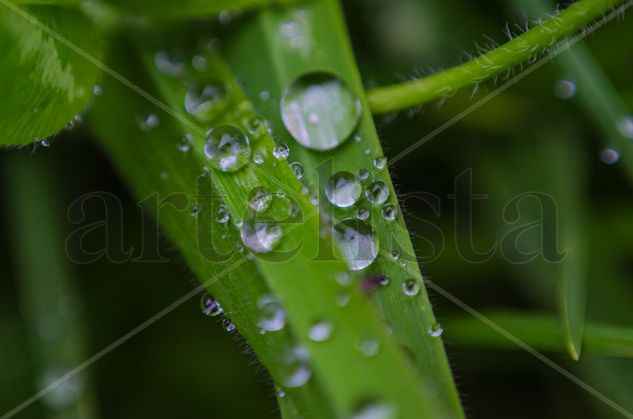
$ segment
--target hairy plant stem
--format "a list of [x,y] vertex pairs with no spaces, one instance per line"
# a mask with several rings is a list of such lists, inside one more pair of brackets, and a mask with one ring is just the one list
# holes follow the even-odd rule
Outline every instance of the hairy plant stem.
[[[472,86],[494,77],[535,56],[583,27],[621,3],[623,0],[581,0],[527,32],[492,50],[463,64],[427,77],[398,84],[373,89],[366,92],[373,114],[388,113],[423,104],[448,96],[465,87]],[[626,1],[624,7],[630,5],[631,1]]]

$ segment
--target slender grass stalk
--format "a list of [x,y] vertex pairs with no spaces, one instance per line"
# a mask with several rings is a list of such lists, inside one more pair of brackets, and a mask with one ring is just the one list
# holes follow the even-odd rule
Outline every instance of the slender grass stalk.
[[[551,352],[567,352],[566,334],[558,318],[549,314],[494,311],[482,313],[488,318],[536,350]],[[586,326],[583,343],[586,352],[591,355],[605,355],[628,358],[633,357],[633,329],[630,327],[588,322]],[[445,322],[447,326],[447,339],[454,344],[470,347],[507,349],[514,349],[521,350],[518,346],[472,316],[463,316],[452,318],[448,318]]]
[[[471,86],[492,78],[533,57],[582,28],[621,3],[623,0],[580,0],[558,14],[510,41],[476,58],[458,66],[429,76],[424,78],[390,86],[380,87],[368,91],[367,95],[372,111],[377,114],[392,112],[427,103],[448,96],[465,87]],[[627,6],[631,3],[627,1]]]
[[[208,183],[200,191],[220,195],[230,210],[232,220],[246,222],[249,194],[255,187],[265,186],[268,190],[282,192],[294,200],[304,218],[301,222],[284,227],[285,234],[278,250],[295,251],[289,259],[274,260],[237,254],[242,269],[247,269],[241,262],[247,262],[252,273],[230,272],[227,278],[204,282],[220,269],[226,269],[226,263],[215,263],[200,253],[199,245],[207,242],[205,234],[197,244],[195,224],[201,214],[213,214],[213,207],[199,203],[193,218],[187,210],[174,213],[170,219],[161,216],[162,224],[201,280],[222,302],[228,315],[262,359],[277,383],[290,388],[289,394],[303,392],[303,385],[296,390],[284,373],[288,373],[288,359],[298,345],[309,353],[309,368],[314,371],[314,379],[327,401],[319,409],[317,401],[300,412],[305,417],[323,417],[322,409],[331,410],[334,416],[349,417],[367,398],[390,405],[400,416],[414,418],[431,410],[414,373],[408,366],[404,356],[388,337],[382,323],[359,290],[349,287],[350,301],[343,309],[336,304],[341,287],[336,280],[336,276],[347,269],[343,260],[313,260],[319,249],[327,249],[331,241],[320,237],[318,217],[307,197],[299,193],[300,185],[287,163],[282,164],[273,157],[273,141],[265,131],[251,135],[252,153],[266,156],[260,166],[250,162],[238,172],[228,173],[213,170],[211,180],[202,167],[210,163],[204,152],[205,137],[202,128],[233,125],[249,133],[250,123],[256,116],[233,79],[217,56],[207,52],[205,76],[225,84],[228,94],[228,109],[197,130],[194,123],[180,124],[169,116],[156,111],[161,124],[153,131],[143,131],[137,125],[134,115],[142,115],[147,106],[143,99],[131,95],[120,85],[105,85],[101,103],[95,110],[93,122],[101,140],[118,167],[138,192],[191,193],[198,175]],[[122,55],[114,56],[115,67],[150,92],[161,97],[175,109],[179,109],[188,86],[188,80],[163,76],[154,68],[154,47],[142,47],[139,51],[144,69],[140,71],[129,64],[136,62]],[[259,334],[257,301],[266,293],[273,293],[283,305],[289,325],[282,334],[273,333]],[[315,322],[323,319],[332,327],[331,337],[324,342],[309,337]],[[365,357],[357,349],[358,343],[370,336],[381,349],[374,357]],[[191,135],[191,151],[184,157],[177,150],[178,139],[185,133]],[[188,39],[179,44],[186,50],[195,43]],[[241,243],[225,238],[225,244],[231,246]],[[287,333],[290,341],[276,340]],[[239,282],[250,276],[253,283]]]
[[[32,155],[16,155],[6,161],[3,173],[6,184],[14,247],[12,247],[24,317],[30,337],[29,348],[37,376],[33,378],[33,388],[38,389],[50,384],[83,360],[87,352],[85,331],[81,315],[81,308],[69,262],[64,251],[64,236],[61,226],[65,216],[59,197],[60,183],[51,164],[40,156]],[[87,373],[83,372],[64,385],[59,386],[42,400],[50,417],[72,417],[97,418],[94,392]]]
[[[394,335],[412,357],[425,388],[424,396],[435,409],[434,417],[459,417],[463,415],[441,339],[429,331],[437,326],[409,236],[387,170],[375,168],[373,161],[380,160],[383,154],[352,52],[342,13],[336,0],[311,1],[296,8],[263,9],[257,15],[240,23],[223,42],[230,63],[259,112],[271,122],[276,141],[290,145],[290,159],[303,165],[305,169],[303,180],[310,188],[312,194],[320,196],[325,201],[325,184],[331,174],[342,171],[354,174],[365,171],[371,174],[371,180],[383,181],[389,188],[389,203],[395,206],[397,213],[395,220],[387,220],[381,212],[383,207],[366,202],[360,206],[371,213],[368,219],[380,240],[380,251],[375,261],[362,272],[368,278],[387,277],[390,285],[380,287],[372,292],[372,300],[394,331]],[[362,104],[363,110],[359,125],[351,138],[337,148],[327,151],[313,151],[301,146],[291,137],[283,123],[280,110],[280,100],[291,84],[300,77],[313,72],[326,72],[336,75],[352,89]],[[337,210],[333,213],[334,219],[355,218],[355,206],[350,210]],[[418,295],[410,296],[403,291],[406,281],[412,281],[420,287]],[[253,51],[257,51],[258,66],[253,65]],[[393,251],[400,255],[400,259],[394,260]],[[295,45],[308,45],[302,49]]]

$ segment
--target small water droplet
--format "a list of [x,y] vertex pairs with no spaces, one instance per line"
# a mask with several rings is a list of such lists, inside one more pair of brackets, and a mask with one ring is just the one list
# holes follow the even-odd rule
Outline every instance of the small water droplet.
[[205,292],[201,297],[200,302],[200,307],[202,312],[207,316],[215,317],[223,313],[224,311],[222,307],[218,301],[214,299],[211,295]]
[[390,256],[392,260],[398,260],[400,257],[400,252],[397,250],[395,249],[391,251]]
[[192,137],[190,134],[186,134],[181,137],[180,141],[177,146],[178,150],[183,153],[185,153],[189,152],[191,148]]
[[[43,404],[50,409],[57,411],[62,411],[69,408],[78,401],[84,392],[85,386],[85,380],[83,375],[79,374],[73,375],[62,381],[57,382],[71,370],[60,365],[54,365],[46,368],[40,377],[38,387],[45,388],[52,387],[51,391],[46,393],[42,400]],[[58,384],[53,386],[56,382]]]
[[621,119],[618,124],[618,129],[621,134],[626,137],[630,139],[633,139],[633,116],[626,116],[622,118]]
[[346,272],[341,272],[336,275],[336,279],[339,284],[346,287],[350,285],[351,284],[351,280],[350,275]]
[[607,149],[603,149],[600,153],[600,160],[604,163],[610,165],[612,165],[616,163],[620,160],[620,153],[616,150],[612,148],[605,148]]
[[222,327],[223,327],[225,331],[230,333],[235,331],[236,329],[236,327],[234,323],[229,319],[228,318],[224,318],[222,321]]
[[101,96],[103,93],[103,89],[101,85],[97,84],[96,83],[93,87],[92,91],[94,96]]
[[190,214],[193,217],[197,217],[201,212],[201,207],[198,205],[194,205],[191,207]]
[[338,293],[336,297],[336,304],[340,307],[344,307],[348,305],[351,299],[351,295],[352,294],[347,291],[343,290]]
[[224,223],[223,224],[228,222],[230,218],[230,212],[229,208],[225,205],[224,204],[220,204],[215,211],[215,220],[220,223]]
[[373,338],[366,338],[359,341],[357,345],[357,349],[366,357],[371,357],[376,356],[379,352],[380,346],[377,340]]
[[569,80],[560,80],[555,84],[554,91],[555,95],[560,99],[567,100],[575,96],[576,91],[576,87],[575,83]]
[[286,144],[282,144],[277,146],[273,149],[273,155],[276,159],[281,160],[285,160],[288,158],[289,154],[289,148]]
[[251,151],[248,139],[239,129],[231,126],[223,126],[210,130],[207,135],[207,139],[204,150],[206,155],[210,160],[212,166],[217,169],[224,172],[234,172],[244,167],[250,158]]
[[305,147],[310,149],[323,151],[332,149],[340,145],[352,134],[359,122],[362,110],[360,102],[349,87],[340,78],[328,73],[316,72],[303,75],[293,82],[284,92],[281,102],[281,112],[283,123],[295,140]]
[[398,212],[397,208],[392,204],[386,204],[381,211],[381,213],[383,218],[388,221],[392,221],[396,219]]
[[332,331],[332,327],[331,323],[325,320],[318,320],[310,327],[308,335],[311,340],[317,342],[322,342],[327,341],[331,337]]
[[379,240],[371,226],[363,221],[355,219],[348,219],[340,222],[333,229],[333,234],[339,245],[340,252],[350,268],[355,271],[363,269],[370,265],[377,257],[379,249]]
[[270,332],[278,331],[284,328],[286,320],[286,314],[280,302],[274,297],[270,295],[264,295],[258,300],[257,305],[259,312],[259,316],[257,322],[258,326],[265,331]]
[[370,211],[368,209],[364,208],[358,208],[357,213],[357,215],[356,215],[359,220],[366,220],[368,219],[370,215]]
[[138,124],[141,129],[145,131],[151,131],[159,125],[160,121],[159,117],[151,112],[142,117],[138,118]]
[[192,83],[188,88],[184,100],[184,107],[187,112],[200,122],[207,123],[225,110],[229,102],[228,97],[227,89],[224,83],[217,81],[213,81],[206,83]]
[[199,71],[203,71],[207,68],[208,64],[206,57],[202,55],[198,54],[192,58],[192,66],[195,70]]
[[259,94],[259,98],[264,102],[266,102],[270,100],[270,92],[269,92],[266,90],[262,90]]
[[248,222],[244,222],[241,228],[240,233],[241,238],[244,245],[253,252],[258,253],[269,253],[278,245],[282,238],[283,234],[283,228],[278,224],[271,222],[257,221],[253,218],[248,220]]
[[333,174],[328,180],[325,187],[325,192],[328,199],[332,204],[340,208],[345,208],[354,205],[362,195],[362,186],[360,183],[352,173],[342,171]]
[[413,296],[417,295],[420,291],[421,287],[419,281],[413,278],[412,278],[405,280],[403,284],[403,290],[405,294],[409,296]]
[[298,162],[292,162],[290,166],[297,179],[302,179],[304,175],[304,168],[302,164]]
[[389,188],[385,182],[379,180],[375,181],[369,185],[366,191],[366,196],[367,200],[373,204],[383,204],[388,199],[390,192]]
[[259,212],[263,212],[267,210],[270,206],[273,199],[273,195],[264,187],[259,187],[253,188],[249,194],[249,199],[248,204],[254,211]]
[[275,386],[275,391],[276,393],[279,398],[283,398],[286,396],[286,392],[283,388],[279,386]]
[[389,285],[390,281],[390,280],[389,276],[385,273],[384,273],[379,276],[379,283],[381,286],[385,286]]
[[369,399],[361,402],[355,409],[350,419],[395,419],[396,415],[395,410],[390,404],[374,399]]
[[223,25],[227,25],[231,22],[232,18],[230,11],[226,10],[222,10],[218,15],[218,19],[221,24]]
[[439,337],[443,334],[444,330],[439,323],[434,324],[428,328],[427,332],[430,336],[435,337]]
[[358,173],[358,176],[359,180],[364,181],[365,181],[369,178],[370,174],[370,171],[366,169],[360,169]]
[[312,369],[309,363],[307,351],[301,347],[294,347],[285,353],[279,368],[279,373],[281,378],[281,382],[284,387],[291,388],[297,388],[302,386],[309,381],[312,375]]
[[260,116],[255,116],[249,119],[248,119],[245,125],[250,135],[254,138],[259,138],[265,135],[270,134],[270,127],[267,120]]
[[379,157],[373,160],[373,165],[376,170],[381,170],[385,168],[386,167],[387,159],[384,157]]
[[362,136],[358,134],[354,136],[354,141],[358,143],[362,141]]
[[179,76],[184,74],[186,66],[182,58],[182,54],[176,51],[169,53],[162,51],[158,51],[154,57],[154,62],[156,67],[158,71],[165,75],[172,76]]

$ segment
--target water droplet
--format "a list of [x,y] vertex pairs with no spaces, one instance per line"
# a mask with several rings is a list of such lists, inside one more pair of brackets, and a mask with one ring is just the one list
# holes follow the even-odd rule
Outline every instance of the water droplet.
[[338,293],[336,297],[336,304],[340,307],[344,307],[348,305],[351,299],[351,295],[352,294],[347,291],[343,290]]
[[392,204],[386,204],[381,211],[381,213],[384,219],[388,221],[392,221],[396,219],[398,212],[397,208]]
[[419,281],[413,278],[412,278],[405,280],[403,284],[403,290],[405,294],[409,296],[413,296],[417,295],[420,291],[421,287]]
[[215,220],[220,223],[227,223],[229,220],[230,216],[230,212],[229,208],[225,205],[224,204],[220,204],[217,208],[215,212]]
[[379,157],[373,160],[373,165],[376,170],[381,170],[385,168],[386,167],[387,159],[384,157]]
[[260,116],[255,116],[249,119],[248,119],[245,125],[250,135],[254,138],[259,138],[267,134],[270,134],[270,127],[267,120]]
[[443,334],[444,330],[439,323],[434,324],[428,328],[427,332],[430,336],[435,337],[439,337]]
[[225,331],[230,333],[236,330],[236,326],[235,325],[230,319],[226,318],[225,317],[222,321],[222,327],[223,327]]
[[103,93],[103,89],[101,85],[95,84],[93,87],[92,91],[94,96],[101,96]]
[[400,252],[397,250],[395,249],[391,251],[390,256],[392,260],[398,260],[400,257]]
[[190,215],[193,217],[197,217],[201,212],[201,207],[198,205],[193,205],[191,208]]
[[277,146],[273,149],[273,155],[276,159],[281,160],[285,160],[288,158],[289,154],[289,148],[286,144],[282,144]]
[[327,341],[331,337],[332,331],[332,324],[325,320],[318,320],[310,327],[308,335],[311,340],[317,342],[322,342]]
[[560,99],[567,100],[575,96],[576,90],[576,86],[574,82],[567,80],[560,80],[555,84],[554,91],[555,95]]
[[348,273],[346,272],[341,272],[336,275],[336,279],[339,284],[346,287],[350,285],[351,283],[351,279]]
[[232,18],[230,11],[226,10],[222,10],[218,15],[218,19],[221,24],[223,25],[227,25],[231,22]]
[[282,330],[284,328],[286,320],[286,314],[280,302],[274,297],[270,295],[265,295],[258,300],[257,305],[259,312],[259,316],[256,324],[262,329],[266,331],[271,332]]
[[78,401],[84,392],[85,384],[84,375],[78,374],[73,375],[62,381],[57,382],[71,370],[60,365],[55,365],[47,368],[39,379],[39,387],[44,388],[51,387],[53,383],[57,383],[50,392],[46,393],[42,400],[45,406],[52,410],[61,411],[67,409]]
[[185,73],[185,64],[182,58],[181,54],[176,51],[169,53],[162,51],[158,51],[154,57],[154,62],[156,67],[158,71],[165,75],[172,76],[179,76]]
[[359,180],[364,181],[365,181],[369,178],[370,174],[370,171],[366,169],[360,169],[358,173],[358,176]]
[[283,230],[281,226],[273,222],[257,221],[253,218],[243,223],[240,232],[241,239],[245,246],[253,252],[258,253],[269,253],[278,245],[282,238]]
[[612,148],[605,148],[607,149],[603,149],[600,153],[600,160],[604,163],[610,165],[617,163],[620,159],[620,153],[616,150]]
[[369,185],[366,191],[366,197],[368,201],[374,204],[383,204],[388,199],[390,192],[389,188],[385,182],[379,180],[375,181]]
[[385,273],[384,273],[379,276],[379,283],[381,286],[385,286],[389,285],[390,281],[390,280],[389,276]]
[[279,398],[283,398],[286,396],[286,392],[285,391],[282,387],[278,386],[275,386],[275,391],[277,395]]
[[393,419],[396,417],[395,410],[390,404],[374,399],[369,399],[361,402],[355,409],[350,419]]
[[626,116],[622,118],[621,119],[618,124],[618,129],[622,135],[630,139],[633,139],[633,116]]
[[184,107],[186,111],[200,122],[207,123],[225,110],[228,104],[228,96],[226,86],[222,82],[216,81],[206,83],[192,83],[188,88],[184,100]]
[[302,179],[304,175],[304,168],[302,164],[298,162],[292,162],[290,166],[297,179]]
[[249,194],[249,199],[248,204],[254,211],[259,212],[263,212],[267,210],[272,202],[274,196],[264,187],[259,187],[253,188]]
[[297,388],[303,386],[309,380],[312,375],[312,369],[309,363],[307,351],[301,347],[295,347],[286,352],[282,361],[279,370],[282,386],[289,388]]
[[379,352],[380,347],[378,341],[373,338],[367,338],[359,341],[357,345],[357,349],[366,357],[371,357],[376,356]]
[[357,218],[360,220],[364,220],[368,219],[370,215],[370,211],[368,209],[364,208],[358,208],[357,213]]
[[234,172],[242,168],[248,161],[250,157],[251,151],[248,139],[239,129],[231,126],[221,126],[210,131],[207,135],[207,139],[204,150],[206,155],[210,160],[213,167],[224,172]]
[[159,117],[155,114],[151,112],[142,117],[138,118],[138,124],[141,129],[145,131],[151,131],[159,125],[160,121]]
[[345,208],[354,205],[362,195],[362,187],[360,183],[352,173],[346,172],[337,172],[330,177],[327,182],[325,188],[325,192],[328,199],[332,204],[340,208]]
[[352,134],[359,122],[362,110],[360,102],[349,87],[339,78],[331,74],[319,72],[304,75],[295,80],[285,91],[281,101],[281,114],[284,125],[293,137],[302,145],[310,149],[323,151],[332,149],[340,145]]
[[223,313],[224,311],[222,307],[218,301],[214,299],[211,295],[205,292],[201,297],[200,302],[200,307],[202,312],[207,316],[215,317]]
[[165,171],[163,171],[162,173],[161,171],[160,177],[162,180],[166,180],[170,178],[170,176],[169,172]]
[[362,141],[362,136],[358,134],[354,136],[354,141],[358,143]]
[[267,90],[262,90],[259,94],[259,98],[264,102],[266,102],[270,100],[270,92],[266,91]]
[[38,144],[44,148],[46,148],[50,147],[50,143],[51,144],[49,139],[44,139],[39,141],[38,140]]
[[208,64],[206,57],[202,55],[198,54],[192,58],[192,66],[195,70],[199,71],[203,71],[207,68]]
[[349,219],[339,222],[333,229],[333,234],[338,244],[343,257],[347,262],[351,270],[357,271],[365,268],[371,264],[377,257],[379,248],[379,240],[371,226],[363,221],[355,219]]
[[185,153],[189,152],[191,148],[192,137],[190,134],[186,134],[181,137],[180,141],[177,146],[178,150],[183,153]]

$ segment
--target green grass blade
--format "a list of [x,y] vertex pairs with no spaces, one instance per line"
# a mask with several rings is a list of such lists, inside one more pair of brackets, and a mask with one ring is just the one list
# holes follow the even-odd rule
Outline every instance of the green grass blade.
[[[264,343],[262,339],[275,339],[275,333],[260,334],[255,324],[258,317],[256,302],[267,287],[278,297],[285,309],[293,339],[308,350],[315,380],[325,397],[335,416],[348,417],[365,398],[373,398],[391,405],[401,417],[414,417],[428,410],[415,375],[409,368],[403,355],[388,337],[381,322],[359,290],[349,288],[352,300],[344,309],[336,305],[336,296],[341,290],[335,275],[347,269],[342,260],[315,261],[317,246],[326,249],[330,242],[320,238],[318,218],[314,216],[316,210],[306,197],[297,193],[301,186],[287,164],[280,164],[272,156],[273,141],[267,134],[261,133],[252,137],[253,152],[268,156],[260,166],[252,163],[232,174],[213,171],[213,188],[221,195],[231,211],[233,219],[243,219],[247,206],[249,192],[256,186],[264,185],[270,190],[282,190],[298,204],[304,217],[303,222],[286,228],[280,249],[292,249],[300,243],[295,255],[287,260],[273,261],[249,257],[251,265],[259,273],[254,279],[256,287],[244,281],[248,274],[242,273],[207,284],[212,292],[217,294],[240,331],[252,345],[277,382],[283,383],[284,364],[274,360],[290,349],[288,342]],[[161,123],[152,132],[139,129],[134,117],[152,108],[141,98],[132,96],[120,85],[108,85],[104,88],[103,101],[96,107],[94,122],[100,138],[120,170],[133,185],[143,186],[145,191],[159,191],[163,193],[191,191],[191,179],[204,174],[203,166],[210,164],[203,151],[204,137],[191,119],[188,124],[156,111]],[[180,109],[188,80],[167,77],[158,73],[153,64],[154,48],[140,50],[146,73],[135,71],[129,66],[135,62],[131,57],[119,56],[113,66],[149,92],[161,97],[174,109]],[[209,52],[206,56],[208,66],[203,76],[222,81],[230,92],[228,109],[201,128],[228,124],[239,127],[248,132],[245,124],[256,116],[241,93],[239,87],[216,56]],[[161,219],[166,230],[201,280],[207,279],[218,267],[200,254],[191,235],[178,233],[179,229],[193,222],[190,213],[181,211],[170,220]],[[316,342],[308,338],[309,330],[316,320],[326,318],[333,326],[333,334],[327,342]],[[355,346],[368,336],[377,340],[381,351],[374,357],[364,357]],[[191,152],[184,156],[176,150],[177,141],[186,132],[193,136]],[[183,42],[182,47],[186,52],[195,42]],[[209,211],[209,207],[202,206],[202,214]],[[218,288],[226,290],[220,296]]]
[[[61,181],[57,179],[53,166],[40,156],[16,154],[3,160],[3,173],[6,183],[8,211],[14,246],[12,248],[25,321],[29,332],[29,348],[38,376],[33,379],[33,387],[35,391],[55,381],[85,359],[87,350],[86,338],[81,315],[81,304],[76,291],[72,272],[64,248],[65,235],[61,228],[65,215],[59,197]],[[84,371],[65,386],[52,391],[42,400],[52,416],[89,418],[96,417],[96,407],[90,379]]]
[[[472,60],[458,66],[424,78],[399,84],[371,89],[367,94],[373,112],[377,114],[392,112],[427,103],[448,96],[465,87],[471,86],[492,78],[529,59],[579,30],[623,2],[619,0],[579,0],[557,15],[504,44]],[[631,2],[626,0],[625,7],[630,6]]]
[[[422,285],[422,278],[387,169],[377,170],[373,167],[373,160],[383,155],[351,49],[342,14],[336,1],[312,1],[297,9],[285,8],[262,10],[255,16],[242,22],[223,42],[230,63],[259,112],[271,121],[276,141],[290,146],[290,160],[300,162],[305,168],[304,182],[325,201],[323,188],[331,167],[332,172],[345,171],[355,174],[362,170],[369,170],[375,179],[383,180],[390,188],[390,201],[399,211],[396,221],[387,222],[381,214],[381,206],[367,206],[371,213],[369,220],[380,239],[381,249],[376,261],[363,272],[365,276],[386,274],[390,279],[390,284],[373,292],[373,300],[394,330],[401,343],[413,356],[430,402],[437,405],[435,416],[462,417],[462,411],[441,339],[430,335],[428,331],[436,322],[423,284],[419,294],[412,298],[403,292],[404,280],[413,279]],[[323,71],[335,74],[351,87],[363,104],[363,115],[355,134],[360,141],[350,140],[332,151],[314,152],[300,146],[287,132],[281,119],[279,101],[284,91],[298,76],[315,71]],[[338,210],[333,213],[336,219],[355,216]],[[401,260],[395,262],[390,255],[395,248],[402,254]],[[259,65],[253,65],[253,51],[257,51],[256,58]],[[307,41],[309,46],[302,48],[293,47],[294,43],[305,45]],[[409,264],[405,269],[400,263]]]
[[[539,351],[561,353],[567,351],[565,332],[560,322],[555,316],[539,313],[531,313],[496,311],[483,312],[486,317],[533,348]],[[456,345],[471,347],[522,350],[517,345],[474,317],[469,315],[446,319],[447,339]],[[594,355],[605,355],[628,358],[633,357],[633,328],[629,327],[590,322],[586,326],[583,345],[587,354]]]
[[78,114],[83,111],[91,99],[94,85],[100,73],[98,68],[34,25],[35,20],[99,60],[102,52],[102,45],[99,33],[77,7],[45,5],[26,6],[19,8],[7,0],[0,0],[0,67],[3,75],[0,81],[0,115],[0,145],[22,145],[52,136],[66,126]]

